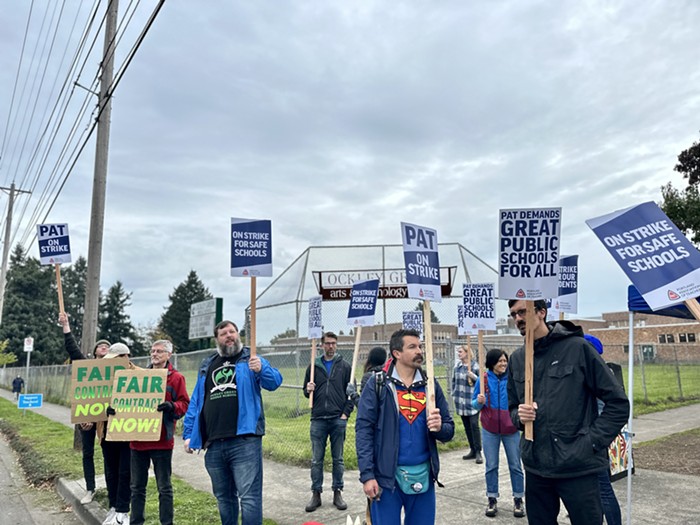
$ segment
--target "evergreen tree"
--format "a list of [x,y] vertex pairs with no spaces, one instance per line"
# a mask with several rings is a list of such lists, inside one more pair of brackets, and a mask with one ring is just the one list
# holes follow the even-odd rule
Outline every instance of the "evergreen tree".
[[[440,320],[439,319],[431,307],[430,313],[431,311],[431,324],[440,324]],[[414,311],[418,311],[423,312],[423,301],[419,301],[417,305],[414,309]]]
[[125,343],[131,350],[132,356],[136,356],[145,355],[145,350],[133,324],[131,322],[130,317],[126,312],[126,308],[131,305],[130,301],[131,293],[126,292],[121,282],[117,281],[106,293],[100,304],[99,319],[99,328],[98,339],[107,339],[113,344],[119,342]]
[[50,266],[42,266],[36,258],[28,257],[21,246],[17,245],[11,254],[7,277],[2,325],[0,327],[0,340],[8,340],[9,351],[16,355],[20,363],[27,362],[24,350],[24,339],[31,335],[34,339],[34,350],[31,357],[31,363],[37,365],[59,364],[65,361],[66,357],[63,346],[63,341],[60,329],[56,325],[58,314],[58,304],[54,274],[54,268]]
[[186,279],[176,287],[169,297],[170,305],[160,318],[159,329],[170,338],[177,352],[183,353],[197,349],[195,344],[189,340],[189,330],[190,310],[192,304],[213,298],[209,291],[200,280],[195,270],[191,270]]
[[71,327],[71,331],[78,342],[81,341],[82,335],[84,308],[84,303],[86,290],[87,268],[87,262],[84,256],[81,256],[69,266],[62,268],[62,285],[64,301],[64,308],[69,317]]

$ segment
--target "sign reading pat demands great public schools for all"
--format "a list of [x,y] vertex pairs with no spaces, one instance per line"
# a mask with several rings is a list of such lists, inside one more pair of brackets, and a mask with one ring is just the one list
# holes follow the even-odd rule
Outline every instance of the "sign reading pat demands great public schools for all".
[[165,400],[165,394],[167,378],[167,369],[142,369],[138,370],[121,370],[116,373],[110,406],[116,411],[115,415],[108,418],[106,441],[159,441],[162,428],[163,413],[156,410],[157,406]]
[[408,294],[408,298],[441,302],[440,270],[439,261],[437,232],[433,229],[408,223],[402,222],[401,227]]
[[106,409],[109,405],[112,394],[112,385],[116,372],[126,368],[126,364],[115,362],[122,360],[108,359],[86,359],[72,362],[71,379],[71,424],[107,421]]
[[424,337],[424,328],[423,311],[412,311],[402,312],[402,328],[416,330],[420,335],[421,341]]
[[40,261],[42,265],[70,263],[71,261],[69,233],[67,224],[37,224],[37,236],[39,247]]
[[494,283],[465,283],[463,286],[464,323],[471,333],[476,333],[480,330],[496,330]]
[[272,275],[271,221],[235,218],[231,218],[231,276],[256,277],[268,277]]
[[561,232],[561,208],[542,208],[540,209],[508,209],[500,210],[499,241],[499,265],[498,298],[505,299],[536,300],[555,297],[558,292],[558,273]]
[[648,202],[585,221],[654,311],[697,297],[700,293],[700,253],[678,228],[654,202]]

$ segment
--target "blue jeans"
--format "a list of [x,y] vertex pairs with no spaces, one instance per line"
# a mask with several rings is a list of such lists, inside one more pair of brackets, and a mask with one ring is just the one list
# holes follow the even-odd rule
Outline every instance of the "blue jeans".
[[434,483],[431,479],[429,490],[422,494],[405,494],[396,485],[393,491],[383,489],[378,500],[371,503],[372,525],[401,525],[401,509],[403,508],[405,517],[403,525],[423,525],[435,523],[436,507]]
[[607,525],[621,525],[622,523],[621,510],[610,481],[609,469],[607,469],[600,472],[598,476],[601,500],[603,511]]
[[213,441],[207,449],[205,457],[205,466],[211,479],[213,492],[217,500],[222,525],[238,525],[239,505],[243,525],[262,525],[262,489],[263,475],[262,452],[262,440],[260,436],[246,436],[229,439]]
[[171,480],[173,449],[140,451],[131,449],[131,514],[130,523],[134,525],[143,525],[145,521],[145,516],[144,512],[146,499],[146,489],[148,482],[148,474],[150,463],[152,462],[159,495],[159,517],[161,525],[172,525],[174,512],[173,495]]
[[344,470],[343,448],[346,434],[347,420],[338,418],[312,419],[310,426],[310,437],[312,449],[311,482],[312,480],[311,491],[322,492],[323,480],[323,466],[327,440],[330,436],[332,463],[332,490],[343,490],[344,486],[343,478]]
[[499,498],[498,481],[498,475],[500,444],[503,443],[507,458],[510,475],[513,497],[524,497],[524,476],[521,464],[520,451],[520,433],[516,432],[512,434],[494,434],[482,428],[482,439],[483,451],[485,458],[485,473],[487,497]]

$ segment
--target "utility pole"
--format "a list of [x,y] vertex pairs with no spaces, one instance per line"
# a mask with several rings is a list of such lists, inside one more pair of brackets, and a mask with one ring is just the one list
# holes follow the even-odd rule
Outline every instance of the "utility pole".
[[96,340],[99,299],[106,188],[111,117],[111,85],[113,80],[114,54],[118,8],[118,0],[110,0],[107,9],[102,67],[98,107],[96,149],[88,252],[86,286],[81,347],[83,354],[88,355],[92,350]]
[[14,199],[16,193],[32,193],[29,191],[16,189],[13,181],[10,188],[0,187],[0,190],[5,191],[9,191],[9,198],[8,211],[6,221],[6,228],[4,237],[4,241],[2,257],[2,266],[0,269],[0,325],[2,322],[2,317],[4,306],[4,297],[6,282],[6,277],[8,260],[10,248],[10,241]]

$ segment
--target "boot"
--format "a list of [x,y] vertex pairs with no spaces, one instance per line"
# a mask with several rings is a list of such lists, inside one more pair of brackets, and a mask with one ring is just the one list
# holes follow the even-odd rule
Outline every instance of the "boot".
[[476,453],[474,449],[471,449],[470,452],[462,457],[463,460],[468,460],[475,459],[476,457]]
[[481,451],[477,451],[476,454],[475,464],[483,464],[483,459]]
[[495,517],[497,513],[497,499],[495,498],[489,497],[488,500],[488,506],[484,514],[488,517]]
[[309,502],[305,508],[306,512],[312,512],[321,506],[322,502],[321,501],[321,493],[318,491],[313,491],[312,496]]
[[525,516],[525,510],[523,505],[523,501],[521,497],[518,497],[514,498],[514,517],[519,518],[521,518]]
[[342,491],[337,489],[334,492],[333,504],[337,509],[342,511],[347,509],[347,505],[345,501],[343,500],[342,495]]

